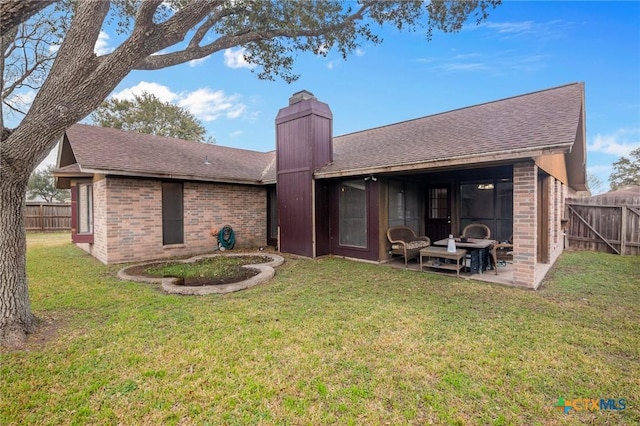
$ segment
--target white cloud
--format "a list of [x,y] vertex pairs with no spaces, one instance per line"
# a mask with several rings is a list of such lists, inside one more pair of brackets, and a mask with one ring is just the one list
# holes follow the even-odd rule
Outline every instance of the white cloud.
[[[37,91],[30,89],[25,91],[16,93],[9,98],[4,100],[8,105],[14,109],[25,113],[30,109],[31,105],[37,94]],[[8,110],[5,112],[9,115],[15,114],[13,110]],[[7,120],[7,122],[11,122],[11,120]],[[4,105],[3,108],[4,111]]]
[[416,61],[431,65],[431,69],[438,71],[449,72],[479,72],[490,73],[493,75],[503,75],[507,72],[534,72],[546,68],[548,56],[537,54],[523,54],[509,50],[493,52],[488,55],[476,52],[462,53],[453,52],[452,56],[445,58],[420,58]]
[[339,60],[331,60],[333,61],[329,61],[326,65],[329,70],[335,69],[334,68],[339,65],[341,61]]
[[600,134],[596,134],[591,144],[588,145],[588,151],[593,152],[598,152],[611,155],[619,156],[628,156],[633,149],[640,147],[640,128],[636,129],[617,129],[614,133],[604,135]]
[[230,119],[238,118],[244,113],[246,106],[239,101],[240,95],[226,95],[223,90],[213,91],[207,88],[202,88],[187,94],[178,101],[178,105],[187,109],[197,117],[205,121],[213,121],[223,115]]
[[365,55],[365,51],[360,48],[356,48],[355,52],[356,56],[361,57]]
[[487,22],[481,25],[484,27],[497,30],[498,33],[502,34],[511,33],[509,34],[518,33],[526,33],[531,32],[534,27],[533,21],[524,21],[522,22],[505,22],[501,23],[493,22]]
[[227,118],[232,119],[234,119],[239,117],[243,115],[246,109],[246,106],[242,104],[236,104],[236,105],[229,109],[226,114]]
[[135,96],[139,96],[146,92],[154,95],[163,102],[172,102],[178,98],[178,95],[172,91],[169,87],[157,83],[142,81],[135,86],[128,88],[116,93],[113,93],[111,97],[121,100],[133,100]]
[[226,66],[233,69],[244,68],[252,69],[257,65],[248,63],[244,58],[244,54],[246,49],[241,47],[235,50],[231,48],[224,51],[224,62]]
[[209,57],[209,56],[203,58],[197,59],[187,62],[188,65],[193,68],[198,66],[205,62]]
[[242,130],[237,130],[232,132],[228,135],[232,138],[238,137],[242,135],[245,132]]
[[109,45],[109,41],[110,37],[105,31],[100,31],[98,38],[94,47],[95,54],[99,56],[110,53],[115,49]]
[[452,63],[442,64],[442,68],[448,71],[475,71],[488,70],[491,68],[487,64],[475,62],[476,63]]
[[143,81],[133,87],[127,88],[112,94],[112,98],[132,100],[135,95],[140,95],[144,92],[150,93],[154,95],[164,102],[171,102],[187,110],[199,119],[206,122],[213,121],[224,115],[228,119],[235,119],[245,116],[247,112],[247,106],[241,102],[241,96],[237,94],[227,95],[223,90],[213,91],[208,88],[202,88],[189,92],[175,93],[169,87],[156,83]]
[[544,22],[527,21],[511,22],[486,22],[481,24],[476,27],[470,26],[464,28],[472,30],[477,28],[490,30],[502,38],[529,37],[535,37],[539,39],[549,40],[563,38],[568,31],[570,31],[574,24],[569,21],[555,20]]

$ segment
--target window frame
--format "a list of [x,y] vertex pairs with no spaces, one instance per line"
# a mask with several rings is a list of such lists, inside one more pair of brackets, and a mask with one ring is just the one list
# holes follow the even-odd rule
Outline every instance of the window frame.
[[[513,179],[509,178],[490,178],[488,179],[472,180],[460,182],[460,204],[459,213],[461,230],[467,225],[471,223],[481,223],[487,225],[491,230],[491,239],[503,241],[511,237],[513,226]],[[486,191],[491,194],[491,204],[490,202],[491,215],[485,215],[477,216],[464,214],[463,207],[465,202],[463,198],[464,192],[463,186],[476,186],[478,191]],[[510,186],[510,193],[508,189]]]
[[[162,194],[161,206],[162,238],[162,242],[163,246],[181,245],[184,244],[184,186],[182,182],[167,182],[163,181],[161,190]],[[178,206],[174,204],[170,205],[169,203],[179,201]],[[177,225],[180,228],[177,230],[172,228]]]
[[[356,179],[354,180],[347,180],[340,182],[339,191],[338,222],[339,222],[338,243],[341,247],[347,247],[361,249],[368,249],[368,227],[369,223],[368,212],[368,194],[366,182]],[[362,217],[345,217],[346,212],[345,199],[342,195],[347,192],[347,189],[357,189],[363,192],[361,200],[362,205],[358,206],[362,213]],[[362,221],[362,224],[357,231],[364,231],[361,236],[362,244],[358,241],[348,241],[343,238],[347,237],[346,232],[347,226],[344,220],[357,221]]]
[[[94,215],[94,194],[93,181],[85,181],[81,182],[76,182],[72,187],[71,195],[72,201],[72,216],[71,220],[72,234],[72,242],[77,243],[94,243],[94,237],[95,226]],[[81,227],[81,223],[80,222],[84,214],[89,225],[87,229],[80,231]],[[84,187],[89,188],[85,193],[80,189]],[[85,209],[83,213],[81,209]]]

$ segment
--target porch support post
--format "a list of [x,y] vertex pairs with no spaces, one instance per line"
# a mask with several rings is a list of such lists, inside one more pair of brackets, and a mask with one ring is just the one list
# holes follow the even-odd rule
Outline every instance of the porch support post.
[[514,284],[525,287],[535,288],[535,270],[537,259],[537,214],[538,204],[537,184],[538,168],[533,161],[530,162],[516,163],[513,167],[513,232],[514,254]]

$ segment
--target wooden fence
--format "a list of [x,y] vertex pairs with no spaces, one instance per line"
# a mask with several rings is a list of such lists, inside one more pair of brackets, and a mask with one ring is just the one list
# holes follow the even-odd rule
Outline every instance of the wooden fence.
[[596,196],[598,197],[568,199],[566,203],[567,209],[566,216],[569,220],[566,230],[569,248],[573,249],[605,252],[626,255],[640,255],[640,197],[618,197]]
[[47,203],[31,203],[27,202],[25,213],[25,225],[27,231],[38,231],[42,232],[51,231],[66,231],[71,229],[71,204]]

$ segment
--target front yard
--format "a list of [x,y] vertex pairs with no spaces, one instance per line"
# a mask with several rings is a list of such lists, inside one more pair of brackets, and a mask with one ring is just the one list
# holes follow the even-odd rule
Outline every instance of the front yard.
[[[24,350],[0,352],[0,424],[266,424],[519,424],[639,424],[640,383],[640,258],[588,253],[565,253],[538,292],[505,287],[332,258],[319,260],[287,259],[271,282],[239,293],[198,297],[165,295],[152,285],[119,281],[114,275],[121,266],[105,266],[70,244],[68,234],[32,234],[28,236],[28,271],[32,308],[44,325]],[[559,398],[569,401],[580,399],[624,400],[625,410],[600,409],[583,403],[564,415]]]

